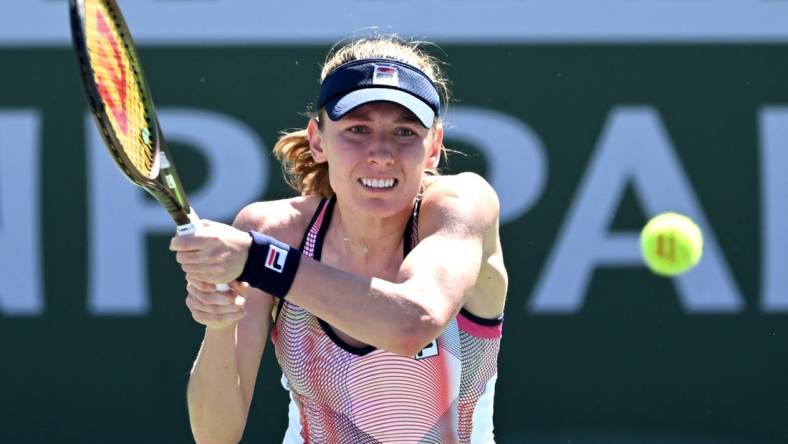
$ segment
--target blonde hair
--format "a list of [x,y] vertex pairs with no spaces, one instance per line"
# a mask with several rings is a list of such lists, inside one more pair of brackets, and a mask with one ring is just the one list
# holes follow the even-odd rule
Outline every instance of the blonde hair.
[[[440,67],[441,62],[424,51],[425,42],[403,40],[395,36],[385,35],[355,39],[343,45],[335,46],[328,54],[320,76],[320,81],[340,65],[357,60],[377,58],[397,60],[418,68],[432,80],[438,91],[443,109],[447,107],[449,100],[448,82]],[[276,157],[281,163],[285,179],[290,186],[303,195],[317,195],[323,197],[332,196],[334,192],[329,183],[328,164],[315,162],[310,152],[306,129],[300,129],[282,133],[273,150]],[[320,122],[318,117],[322,109],[308,114]],[[436,122],[433,128],[441,123],[436,115]],[[445,158],[446,148],[442,146],[441,150]],[[429,172],[437,175],[437,170]]]

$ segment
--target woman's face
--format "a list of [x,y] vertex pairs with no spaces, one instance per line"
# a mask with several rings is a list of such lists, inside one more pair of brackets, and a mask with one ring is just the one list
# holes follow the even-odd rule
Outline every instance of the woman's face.
[[322,130],[318,130],[316,122],[311,121],[308,130],[312,155],[317,162],[327,162],[329,166],[329,180],[339,200],[360,212],[377,217],[388,217],[411,208],[414,199],[419,191],[425,169],[436,168],[439,160],[443,134],[441,127],[430,129],[423,127],[412,113],[400,105],[388,102],[371,102],[355,109],[336,122],[324,117]]

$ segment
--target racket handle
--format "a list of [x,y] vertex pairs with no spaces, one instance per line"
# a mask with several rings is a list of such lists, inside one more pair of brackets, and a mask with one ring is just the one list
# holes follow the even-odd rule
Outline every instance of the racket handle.
[[[193,208],[191,208],[189,215],[190,223],[182,225],[177,226],[177,235],[180,236],[192,234],[196,229],[195,224],[200,220]],[[224,292],[230,290],[229,286],[225,283],[216,284],[216,290]]]

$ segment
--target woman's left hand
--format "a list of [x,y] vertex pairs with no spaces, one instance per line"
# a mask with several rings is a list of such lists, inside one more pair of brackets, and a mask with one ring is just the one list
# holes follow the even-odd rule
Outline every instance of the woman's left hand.
[[247,259],[249,248],[252,242],[250,235],[231,226],[213,221],[203,219],[196,223],[196,228],[193,234],[173,237],[170,244],[170,250],[176,252],[176,261],[181,264],[181,268],[194,279],[215,284],[231,282],[237,279],[242,272]]

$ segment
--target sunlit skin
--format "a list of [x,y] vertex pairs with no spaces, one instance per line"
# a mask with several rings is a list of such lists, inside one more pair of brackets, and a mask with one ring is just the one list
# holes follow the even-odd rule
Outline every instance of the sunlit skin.
[[[323,119],[321,130],[314,120],[307,127],[313,157],[320,162],[330,162],[330,178],[339,206],[335,208],[320,261],[303,257],[286,298],[326,322],[342,340],[356,347],[365,344],[405,357],[412,357],[447,328],[461,307],[482,318],[495,318],[503,312],[507,283],[498,230],[499,204],[494,191],[484,179],[472,173],[424,178],[425,170],[437,165],[443,134],[440,128],[425,129],[397,104],[377,103],[359,108],[358,112],[336,122]],[[232,226],[202,219],[193,235],[172,237],[171,246],[188,279],[186,304],[195,320],[208,328],[189,380],[188,399],[191,425],[198,442],[239,442],[242,436],[272,320],[271,313],[278,304],[272,296],[234,280],[240,275],[249,252],[249,229],[265,233],[293,246],[299,244],[321,197],[310,195],[287,199],[253,203],[241,210]],[[419,220],[419,243],[403,258],[403,231],[422,184],[423,194]],[[358,181],[362,179],[397,179],[393,190],[371,190]],[[214,283],[230,282],[233,292],[217,292]]]
[[[335,230],[342,230],[341,235],[353,240],[352,245],[385,250],[395,249],[402,239],[402,233],[420,189],[425,170],[437,168],[444,130],[438,125],[427,129],[408,111],[399,105],[387,102],[373,102],[355,109],[338,121],[332,121],[323,115],[319,126],[316,120],[309,121],[308,131],[311,153],[316,162],[328,162],[330,183],[336,194],[338,209]],[[371,188],[364,185],[361,179],[394,179],[392,188]],[[351,253],[365,253],[364,249],[350,247]]]
[[[197,442],[238,442],[242,439],[262,359],[278,307],[285,307],[285,319],[289,319],[290,307],[299,307],[319,319],[346,343],[355,346],[368,345],[395,356],[386,356],[386,362],[410,360],[459,320],[460,309],[480,318],[496,319],[503,311],[508,280],[503,260],[498,230],[500,206],[494,188],[478,174],[430,175],[427,170],[436,170],[442,153],[443,129],[438,119],[428,129],[404,105],[380,100],[359,106],[334,122],[324,110],[308,122],[306,129],[286,133],[275,149],[302,195],[290,198],[250,203],[239,212],[231,226],[202,219],[191,236],[173,236],[170,246],[187,277],[187,305],[195,321],[206,326],[204,339],[190,376],[188,392],[189,418]],[[322,241],[322,254],[315,260],[310,248],[291,269],[286,294],[268,294],[265,290],[282,293],[266,284],[278,282],[274,274],[265,276],[271,282],[255,281],[256,288],[237,281],[246,267],[263,257],[252,245],[249,230],[261,233],[296,248],[303,243],[311,222],[324,202],[327,178],[336,202]],[[416,238],[404,235],[417,199],[421,202],[418,217],[413,219]],[[228,281],[233,291],[217,292],[215,284]],[[447,430],[448,435],[440,442],[453,442],[457,431]],[[290,305],[281,305],[278,297],[285,297]],[[291,337],[285,341],[301,341],[309,338]],[[314,168],[312,160],[327,168]],[[405,255],[405,242],[412,246]],[[249,254],[257,255],[247,264]]]

